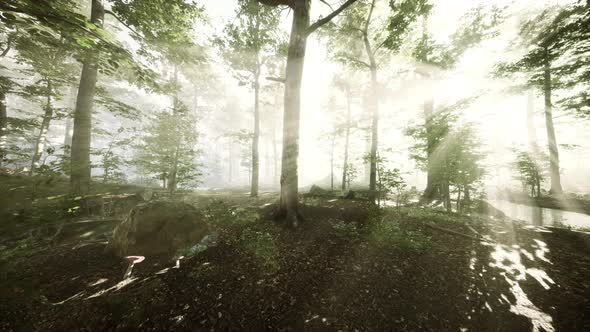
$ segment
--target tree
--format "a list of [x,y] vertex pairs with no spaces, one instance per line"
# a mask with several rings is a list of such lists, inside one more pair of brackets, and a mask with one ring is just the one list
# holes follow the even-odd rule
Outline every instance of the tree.
[[152,118],[148,126],[143,130],[144,134],[141,138],[139,144],[135,146],[136,152],[133,163],[141,173],[152,176],[162,181],[162,188],[170,189],[170,174],[174,169],[177,173],[174,185],[189,183],[198,179],[201,174],[199,165],[195,159],[200,153],[195,147],[197,135],[194,116],[186,107],[175,105],[178,109],[176,114],[172,111],[168,110],[161,112]]
[[240,0],[236,9],[237,19],[233,22],[227,25],[224,31],[226,38],[218,38],[217,42],[220,46],[224,56],[230,63],[235,71],[235,76],[239,79],[241,84],[250,84],[254,91],[254,122],[251,149],[252,156],[251,185],[250,195],[255,198],[258,194],[259,180],[259,150],[260,128],[260,96],[261,84],[260,79],[268,61],[281,51],[281,38],[279,32],[279,11],[275,8],[261,5],[257,0]]
[[[429,169],[433,173],[434,185],[440,189],[440,198],[447,209],[451,211],[451,199],[452,187],[456,191],[457,210],[461,211],[463,207],[469,205],[472,195],[484,174],[484,170],[481,165],[484,155],[480,150],[480,144],[472,125],[468,123],[461,124],[458,117],[454,112],[464,106],[465,101],[443,109],[434,114],[426,126],[418,125],[407,129],[406,133],[417,141],[411,148],[411,156],[423,170]],[[431,146],[437,146],[433,151],[429,151]]]
[[23,87],[21,92],[22,96],[42,104],[43,114],[34,144],[31,161],[30,174],[34,173],[46,148],[48,131],[52,120],[56,117],[62,116],[54,103],[62,97],[61,89],[73,83],[75,64],[67,61],[68,56],[72,54],[70,44],[63,42],[63,38],[56,42],[53,38],[40,34],[31,35],[16,35],[14,42],[14,46],[17,53],[15,57],[18,63],[25,64],[30,67],[22,70],[24,74],[35,78],[31,84]]
[[327,33],[333,58],[351,67],[368,69],[370,73],[370,82],[368,104],[368,109],[371,116],[371,134],[369,190],[369,199],[374,202],[377,194],[376,190],[379,119],[379,86],[378,81],[379,51],[397,51],[404,36],[409,26],[417,16],[431,9],[426,0],[412,1],[389,1],[391,12],[384,24],[379,24],[375,27],[375,23],[378,19],[375,14],[376,0],[368,0],[360,1],[358,5],[334,22]]
[[544,168],[538,161],[540,156],[536,156],[529,152],[517,151],[516,158],[514,165],[519,173],[519,178],[524,188],[530,188],[530,192],[531,197],[541,197],[541,184],[544,180]]
[[262,4],[273,6],[285,5],[293,10],[293,21],[290,36],[286,68],[284,100],[283,141],[281,180],[281,193],[278,216],[285,218],[287,225],[296,227],[300,218],[298,210],[298,177],[297,172],[298,164],[297,160],[299,152],[299,129],[301,85],[306,47],[308,37],[319,28],[327,23],[358,0],[347,0],[339,7],[330,14],[310,25],[310,16],[311,0],[257,0]]
[[[440,75],[439,71],[451,68],[458,63],[464,53],[484,40],[497,34],[495,29],[503,19],[503,14],[502,10],[494,6],[488,9],[481,5],[470,10],[462,17],[459,27],[450,37],[451,41],[447,45],[435,43],[428,29],[428,22],[429,10],[423,12],[423,18],[421,30],[421,35],[415,43],[411,52],[413,58],[418,61],[416,72],[422,77],[425,82],[423,110],[424,116],[424,127],[427,132],[432,127],[429,123],[435,114],[435,108],[432,89],[433,81]],[[438,187],[434,168],[430,167],[433,154],[437,147],[437,141],[427,141],[427,166],[425,170],[427,174],[427,184],[422,196],[422,201],[429,202],[444,195],[443,188]],[[437,136],[426,133],[431,138]],[[428,64],[429,68],[424,66]]]
[[[585,5],[569,8],[554,10],[555,8],[547,9],[523,22],[520,31],[520,43],[527,47],[528,52],[524,56],[513,62],[504,63],[499,66],[499,71],[507,74],[516,73],[525,73],[528,78],[528,85],[541,90],[544,98],[544,112],[550,164],[549,171],[551,182],[550,194],[559,194],[563,191],[560,174],[559,153],[553,119],[553,97],[557,89],[571,89],[574,84],[571,80],[571,76],[577,77],[575,81],[583,81],[584,74],[578,76],[573,73],[582,73],[586,70],[590,70],[590,62],[583,60],[587,52],[580,49],[577,41],[584,36],[584,28],[575,27],[588,19],[581,18],[571,21],[572,17],[588,11]],[[559,62],[561,57],[567,57],[565,65],[554,65]],[[573,99],[567,99],[564,103],[568,104]],[[584,102],[579,106],[583,106]]]

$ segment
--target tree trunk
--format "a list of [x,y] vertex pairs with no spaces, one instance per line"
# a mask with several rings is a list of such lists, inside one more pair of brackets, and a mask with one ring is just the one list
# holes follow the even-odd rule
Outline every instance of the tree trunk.
[[287,60],[284,99],[283,136],[283,144],[281,174],[281,191],[279,216],[285,216],[287,225],[296,227],[299,219],[298,206],[298,172],[299,136],[299,129],[301,88],[307,39],[307,30],[310,24],[310,0],[294,0],[293,17]]
[[435,151],[436,147],[431,137],[431,123],[434,111],[433,102],[432,98],[429,98],[424,104],[425,130],[426,130],[427,144],[426,150],[427,154],[427,184],[423,194],[422,199],[424,202],[429,203],[436,199],[440,196],[440,186],[437,182],[436,173],[432,159],[432,157]]
[[259,79],[261,68],[260,62],[257,56],[257,67],[255,75],[254,90],[254,129],[252,141],[252,163],[251,188],[250,197],[257,197],[259,189],[259,147],[260,125],[259,95],[260,86]]
[[[72,139],[70,189],[73,194],[84,194],[88,192],[90,188],[91,172],[90,155],[92,116],[93,103],[97,79],[98,65],[98,55],[96,49],[88,52],[83,63],[82,71],[74,115],[74,127]],[[104,17],[104,13],[103,0],[92,0],[91,18],[91,22],[99,27],[103,27]]]
[[351,103],[350,88],[347,87],[346,92],[347,96],[347,106],[346,129],[345,135],[344,156],[343,166],[342,181],[342,192],[345,192],[347,188],[347,174],[348,164],[349,152],[348,154],[349,146],[350,131],[351,123]]
[[232,179],[233,168],[232,167],[233,156],[232,149],[232,141],[230,136],[228,143],[228,184],[231,185]]
[[32,158],[30,173],[31,177],[34,173],[36,168],[39,167],[39,161],[45,149],[50,122],[53,116],[53,110],[51,98],[52,90],[51,80],[46,79],[46,99],[45,112],[43,116],[41,125],[39,129],[39,133],[36,139],[34,148]]
[[335,140],[335,136],[336,138],[335,132],[332,136],[331,144],[330,157],[330,163],[331,167],[330,172],[331,186],[331,190],[333,193],[334,189],[334,160]]
[[[72,123],[71,113],[69,114],[68,114],[66,118],[65,129],[64,142],[64,146],[68,146],[71,150],[72,140],[72,132],[73,128]],[[72,108],[75,109],[76,103],[77,88],[76,86],[72,86],[70,92],[70,97],[72,105]]]
[[[182,141],[181,135],[176,135],[176,140],[174,149],[174,154],[172,163],[172,167],[170,171],[170,178],[168,181],[169,192],[172,194],[174,193],[177,187],[178,168],[180,153],[180,149]],[[174,91],[173,100],[173,116],[175,120],[179,125],[182,120],[179,110],[180,106],[180,102],[176,91]],[[176,86],[178,83],[178,67],[174,65],[172,82]]]
[[0,167],[2,167],[7,155],[6,148],[7,150],[8,124],[6,94],[3,88],[0,86]]
[[375,0],[373,0],[368,15],[363,33],[363,38],[366,52],[369,59],[371,78],[371,92],[369,98],[369,106],[372,117],[371,134],[370,169],[369,184],[369,191],[368,195],[370,201],[374,202],[376,197],[377,163],[378,137],[379,108],[378,97],[377,65],[372,48],[368,35],[368,30],[375,5]]
[[550,159],[550,173],[551,183],[550,194],[561,194],[563,190],[562,189],[559,166],[559,155],[555,132],[553,121],[551,95],[552,91],[550,62],[548,53],[546,48],[545,52],[544,65],[544,88],[545,110],[546,129],[547,133]]

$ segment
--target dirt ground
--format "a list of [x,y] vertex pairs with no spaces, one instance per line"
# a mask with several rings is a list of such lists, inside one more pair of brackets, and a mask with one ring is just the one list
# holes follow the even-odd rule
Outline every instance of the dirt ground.
[[511,222],[474,216],[468,217],[415,208],[377,213],[362,201],[306,197],[302,211],[305,220],[297,230],[285,229],[270,218],[275,197],[265,194],[259,199],[220,195],[192,196],[183,198],[206,211],[216,229],[217,240],[204,251],[185,257],[149,257],[134,266],[130,278],[122,278],[130,264],[124,259],[104,254],[104,248],[117,219],[71,219],[56,236],[58,225],[23,236],[4,237],[0,270],[0,330],[12,331],[257,330],[379,331],[383,330],[488,331],[590,331],[590,238],[587,234],[558,229],[522,227]]

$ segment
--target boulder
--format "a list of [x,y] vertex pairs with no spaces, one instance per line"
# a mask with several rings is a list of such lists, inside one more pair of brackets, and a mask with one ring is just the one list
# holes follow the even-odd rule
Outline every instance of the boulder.
[[150,201],[135,206],[130,212],[126,219],[116,227],[112,238],[107,246],[108,250],[119,256],[138,255],[144,256],[164,254],[174,254],[177,250],[186,248],[195,245],[208,234],[208,228],[203,217],[196,208],[183,202],[165,201]]
[[331,194],[330,191],[324,189],[319,186],[313,184],[308,193],[308,195],[313,196],[328,196]]

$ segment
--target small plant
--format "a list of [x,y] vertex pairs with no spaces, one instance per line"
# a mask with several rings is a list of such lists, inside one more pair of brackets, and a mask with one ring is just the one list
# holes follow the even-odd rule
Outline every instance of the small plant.
[[359,236],[359,233],[357,227],[354,223],[342,221],[343,220],[339,220],[332,223],[332,226],[338,235],[342,237],[349,238],[355,238]]
[[379,247],[400,247],[405,249],[421,251],[427,248],[430,242],[430,238],[421,234],[418,232],[407,230],[400,227],[399,223],[388,220],[382,220],[372,224],[370,229],[369,238],[372,243]]
[[277,257],[279,252],[275,240],[272,235],[267,232],[257,231],[249,229],[245,229],[240,238],[246,251],[249,253],[267,269],[274,272],[278,267]]

